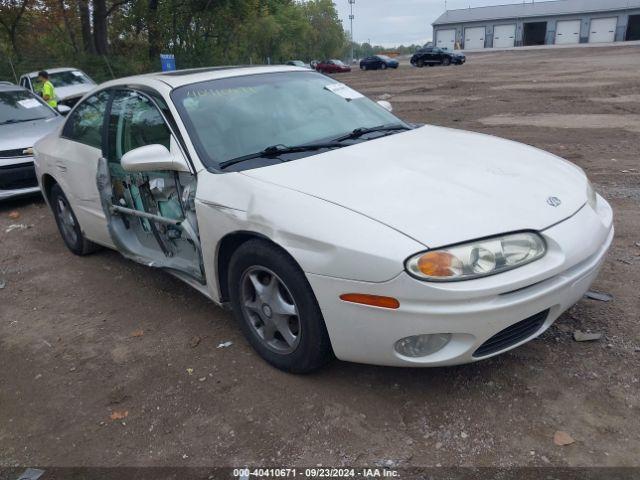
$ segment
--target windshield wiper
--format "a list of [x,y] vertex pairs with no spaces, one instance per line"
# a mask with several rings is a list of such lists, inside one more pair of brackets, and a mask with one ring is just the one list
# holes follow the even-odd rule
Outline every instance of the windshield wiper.
[[365,127],[358,128],[354,130],[350,133],[337,138],[333,141],[340,142],[347,140],[357,139],[367,134],[378,132],[388,132],[404,130],[411,130],[411,127],[401,124],[395,124],[393,125],[382,125],[374,127],[365,128]]
[[1,123],[0,124],[4,125],[5,124],[11,124],[27,122],[45,119],[49,117],[39,117],[37,118],[25,119],[21,120],[15,119],[10,119]]
[[332,142],[328,143],[323,143],[293,146],[276,145],[268,147],[261,151],[233,159],[222,162],[218,165],[220,169],[224,169],[230,166],[253,159],[267,157],[276,157],[283,154],[303,152],[343,147],[344,146],[337,142]]

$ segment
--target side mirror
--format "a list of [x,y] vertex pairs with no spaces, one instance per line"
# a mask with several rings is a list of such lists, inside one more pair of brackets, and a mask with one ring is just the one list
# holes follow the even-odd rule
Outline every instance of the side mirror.
[[165,146],[158,144],[151,144],[134,149],[122,155],[121,164],[122,168],[128,172],[139,172],[163,170],[167,171],[190,172],[188,164],[181,156],[172,154]]
[[381,101],[377,101],[377,104],[389,112],[393,112],[393,107],[391,103],[390,102],[383,100],[379,100]]
[[71,108],[69,106],[65,105],[58,105],[56,108],[57,111],[62,115],[67,115],[71,110]]

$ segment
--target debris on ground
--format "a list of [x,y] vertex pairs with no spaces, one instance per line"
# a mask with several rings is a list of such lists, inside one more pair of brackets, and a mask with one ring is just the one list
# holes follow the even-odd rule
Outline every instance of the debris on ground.
[[8,216],[10,219],[15,220],[19,218],[20,217],[20,213],[17,211],[13,211],[9,213]]
[[7,229],[6,227],[5,233],[9,233],[14,230],[22,230],[26,229],[31,228],[31,225],[23,224],[11,224]]
[[28,468],[16,479],[19,480],[38,480],[45,472],[46,471],[40,469]]
[[144,336],[144,330],[142,329],[136,329],[138,330],[134,330],[131,334],[130,337],[135,338]]
[[190,339],[189,344],[190,348],[194,348],[198,347],[201,342],[202,338],[198,336],[194,336]]
[[392,95],[387,93],[380,95],[378,97],[379,100],[384,101],[388,100],[392,98]]
[[190,377],[192,374],[193,376],[194,370],[193,368],[187,368],[186,371]]
[[573,444],[575,441],[572,437],[571,435],[564,431],[556,431],[553,438],[554,443],[559,446],[565,446]]
[[577,330],[573,332],[573,337],[576,342],[589,342],[599,340],[603,337],[603,333],[596,333],[584,332]]
[[613,300],[613,295],[606,293],[594,291],[588,291],[585,295],[587,298],[599,301],[606,302]]
[[0,279],[0,289],[4,289],[6,285],[6,281],[4,279]]
[[129,413],[128,411],[113,411],[110,416],[110,419],[114,421],[121,420],[122,420],[128,417]]
[[230,347],[233,343],[231,341],[227,341],[227,342],[220,343],[217,347],[218,349],[222,348],[226,348]]

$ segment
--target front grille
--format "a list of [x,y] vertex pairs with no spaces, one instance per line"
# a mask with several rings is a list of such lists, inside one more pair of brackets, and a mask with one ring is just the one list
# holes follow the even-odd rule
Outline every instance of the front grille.
[[8,158],[23,157],[28,156],[30,155],[23,152],[28,148],[26,147],[23,148],[0,151],[0,158]]
[[22,164],[6,166],[0,166],[0,190],[12,190],[35,187],[38,186],[34,165],[31,163],[22,163]]
[[499,332],[484,343],[474,352],[473,357],[483,357],[506,349],[535,334],[542,327],[548,316],[550,310],[546,310],[517,323]]

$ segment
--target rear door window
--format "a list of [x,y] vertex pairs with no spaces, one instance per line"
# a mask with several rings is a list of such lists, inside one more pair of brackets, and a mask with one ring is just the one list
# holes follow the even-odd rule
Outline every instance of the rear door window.
[[76,107],[67,120],[64,127],[63,133],[63,137],[81,143],[100,149],[102,148],[102,136],[105,113],[110,93],[107,91],[102,91],[89,97]]

